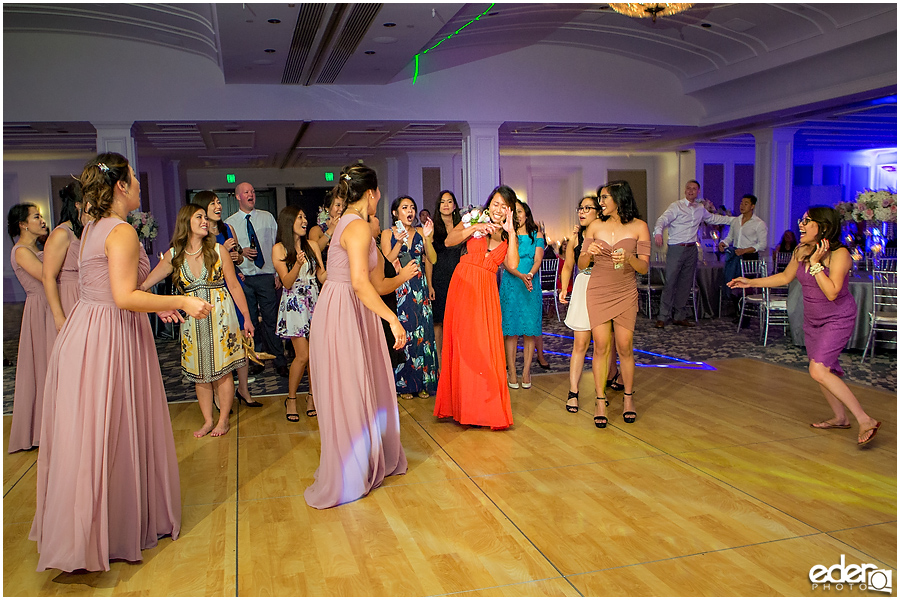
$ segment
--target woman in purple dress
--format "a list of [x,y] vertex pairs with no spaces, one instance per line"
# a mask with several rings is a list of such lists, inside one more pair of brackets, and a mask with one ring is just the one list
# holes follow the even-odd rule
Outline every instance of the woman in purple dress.
[[16,276],[26,293],[26,299],[22,317],[17,358],[13,410],[9,449],[10,453],[38,446],[40,440],[44,385],[48,359],[56,337],[56,330],[41,281],[43,269],[43,252],[38,247],[38,238],[47,233],[47,226],[36,205],[28,203],[14,205],[8,212],[8,232],[12,240],[18,237],[11,254],[10,261]]
[[108,571],[110,560],[140,561],[142,549],[156,547],[159,536],[179,537],[181,523],[180,483],[170,416],[154,341],[146,311],[164,311],[168,320],[180,310],[201,320],[213,307],[199,298],[187,296],[158,296],[137,289],[150,270],[150,263],[134,228],[126,222],[126,215],[140,206],[140,184],[127,160],[118,153],[100,154],[85,167],[81,177],[83,197],[90,203],[93,220],[83,231],[80,268],[81,296],[59,333],[48,363],[36,488],[36,512],[29,538],[37,542],[39,572],[46,569]]
[[394,348],[399,349],[406,344],[407,334],[397,315],[389,310],[380,297],[378,288],[382,286],[384,271],[378,268],[376,245],[367,219],[376,212],[380,195],[376,173],[362,164],[344,167],[334,195],[346,201],[346,211],[337,222],[329,252],[328,274],[314,311],[309,333],[311,380],[316,405],[321,443],[320,464],[315,473],[315,482],[304,491],[305,500],[312,507],[322,509],[354,501],[381,485],[385,477],[407,472],[407,460],[400,441],[396,388],[380,318],[387,320],[395,339]]
[[834,417],[810,425],[819,429],[847,429],[851,427],[846,410],[851,412],[859,423],[858,442],[860,446],[868,444],[875,436],[881,423],[867,415],[857,398],[842,380],[844,373],[839,363],[839,356],[852,334],[857,311],[856,303],[849,291],[848,274],[853,263],[849,252],[841,243],[840,217],[832,207],[812,206],[799,221],[801,238],[790,262],[783,272],[765,278],[751,279],[740,277],[729,282],[729,287],[736,288],[785,286],[796,277],[802,286],[804,309],[804,331],[809,361],[809,372],[820,388],[834,413]]

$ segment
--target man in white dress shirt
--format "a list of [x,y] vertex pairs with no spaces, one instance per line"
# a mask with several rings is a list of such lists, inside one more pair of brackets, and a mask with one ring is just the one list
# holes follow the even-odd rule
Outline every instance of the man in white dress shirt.
[[[751,194],[746,194],[741,198],[740,209],[741,219],[731,226],[727,235],[719,244],[719,252],[725,252],[726,248],[732,248],[735,256],[742,260],[759,260],[759,251],[768,248],[768,231],[766,223],[754,214],[757,198]],[[737,308],[739,296],[730,295],[736,310],[735,323],[738,319]],[[733,276],[741,276],[739,271]]]
[[[256,340],[261,343],[265,351],[272,353],[275,357],[276,372],[283,377],[288,377],[288,371],[283,342],[275,332],[280,294],[271,254],[276,238],[277,224],[272,214],[266,211],[255,209],[256,196],[253,186],[246,181],[236,185],[235,194],[239,204],[239,210],[227,219],[226,223],[233,228],[245,259],[239,268],[244,277],[244,290],[252,320],[255,326],[258,321],[258,315],[262,315],[262,327],[256,327]],[[251,373],[262,371],[251,367]]]
[[685,308],[693,282],[698,260],[698,229],[701,223],[732,225],[738,218],[709,213],[698,198],[701,185],[695,180],[690,180],[685,185],[684,198],[671,204],[656,222],[654,229],[654,241],[657,247],[661,247],[663,243],[663,229],[669,227],[668,246],[666,257],[666,280],[662,296],[660,310],[655,326],[661,329],[674,315],[673,323],[680,326],[693,327],[696,323],[687,319]]

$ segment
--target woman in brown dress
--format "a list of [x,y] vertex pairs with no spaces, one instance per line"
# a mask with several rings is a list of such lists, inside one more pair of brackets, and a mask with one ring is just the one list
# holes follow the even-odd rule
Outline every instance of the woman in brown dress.
[[626,180],[608,182],[598,190],[601,217],[592,222],[585,231],[583,247],[588,250],[579,256],[579,268],[586,268],[593,257],[594,264],[587,289],[587,306],[595,351],[603,352],[600,369],[594,371],[597,400],[594,421],[596,427],[605,428],[608,421],[605,408],[608,404],[605,394],[607,372],[596,372],[607,368],[609,354],[614,339],[625,387],[623,417],[625,423],[633,423],[636,418],[633,402],[633,387],[635,364],[633,352],[633,335],[638,307],[638,296],[635,272],[647,273],[649,268],[650,238],[648,226],[640,217],[630,186]]

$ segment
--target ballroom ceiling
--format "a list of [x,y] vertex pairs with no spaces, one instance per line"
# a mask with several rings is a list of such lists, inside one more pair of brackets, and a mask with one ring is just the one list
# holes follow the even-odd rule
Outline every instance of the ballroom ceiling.
[[[432,4],[410,3],[361,4],[309,3],[285,4],[234,3],[222,4],[4,4],[4,32],[57,32],[135,39],[204,56],[218,65],[227,84],[322,86],[382,85],[432,73],[536,44],[585,48],[596,52],[598,60],[611,53],[659,66],[679,78],[686,93],[700,95],[730,82],[859,42],[866,32],[896,31],[896,4],[832,4],[698,4],[685,13],[652,21],[618,15],[605,4]],[[459,150],[462,138],[457,122],[409,121],[215,121],[173,122],[141,121],[133,128],[140,153],[172,157],[189,167],[310,166],[361,156],[366,150]],[[801,106],[709,126],[687,127],[615,123],[505,122],[500,129],[500,148],[513,151],[652,151],[681,149],[700,140],[752,145],[751,130],[771,126],[796,126],[798,148],[856,150],[896,146],[896,86],[809,106]],[[96,145],[94,127],[88,122],[8,122],[4,118],[4,152],[92,151]]]

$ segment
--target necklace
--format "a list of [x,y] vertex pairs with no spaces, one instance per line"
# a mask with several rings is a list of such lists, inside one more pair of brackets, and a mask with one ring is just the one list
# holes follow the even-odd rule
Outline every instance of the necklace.
[[367,220],[366,219],[363,215],[358,209],[352,208],[351,208],[355,213],[359,215],[359,217],[363,219],[363,220]]
[[188,252],[186,246],[184,251],[187,256],[194,256],[201,252],[202,248],[202,243],[195,252]]

